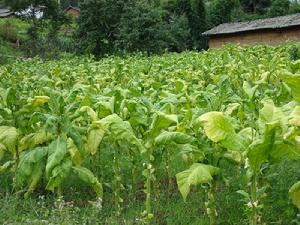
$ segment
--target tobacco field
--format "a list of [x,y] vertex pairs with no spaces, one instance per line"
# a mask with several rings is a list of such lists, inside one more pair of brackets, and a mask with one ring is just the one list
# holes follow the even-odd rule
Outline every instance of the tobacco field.
[[[43,62],[39,58],[0,66],[0,224],[215,224],[300,224],[300,63],[295,52],[299,45],[290,43],[275,47],[266,46],[242,47],[229,45],[221,49],[198,52],[170,53],[159,56],[147,56],[140,54],[123,57],[109,57],[99,60],[91,58],[71,58]],[[32,212],[31,219],[24,217]]]

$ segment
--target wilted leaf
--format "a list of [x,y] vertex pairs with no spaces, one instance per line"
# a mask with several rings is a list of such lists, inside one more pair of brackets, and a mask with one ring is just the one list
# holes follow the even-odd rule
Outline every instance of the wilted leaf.
[[93,188],[97,195],[97,196],[102,198],[103,194],[103,190],[102,185],[91,171],[86,168],[82,167],[72,167],[73,171],[78,177],[80,179],[89,185]]
[[7,150],[11,152],[13,154],[15,153],[17,142],[18,136],[18,132],[16,128],[15,127],[1,126],[0,127],[0,143],[5,146]]
[[289,195],[293,202],[293,204],[295,204],[300,210],[300,181],[299,181],[293,185],[290,189],[289,191]]
[[245,146],[243,146],[242,142],[240,137],[236,134],[231,122],[228,117],[226,117],[223,113],[219,112],[211,112],[204,114],[198,118],[199,122],[203,124],[205,132],[208,138],[214,142],[219,142],[226,148],[230,150],[238,151],[242,151],[245,150]]
[[208,165],[198,163],[194,163],[189,169],[179,173],[176,176],[178,187],[183,197],[183,198],[185,202],[186,198],[190,191],[190,187],[193,185],[196,185],[204,183],[209,183],[213,180],[213,176],[217,174],[219,171],[219,169],[215,167]]

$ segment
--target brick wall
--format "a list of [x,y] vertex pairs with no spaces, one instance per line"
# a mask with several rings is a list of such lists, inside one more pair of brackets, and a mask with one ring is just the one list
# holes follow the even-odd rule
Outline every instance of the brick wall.
[[277,44],[288,41],[289,40],[300,41],[300,25],[299,27],[282,29],[272,30],[264,30],[252,31],[240,33],[225,35],[221,35],[211,36],[209,42],[209,47],[212,48],[218,48],[227,43],[238,43],[242,45],[251,44],[265,43],[268,44]]

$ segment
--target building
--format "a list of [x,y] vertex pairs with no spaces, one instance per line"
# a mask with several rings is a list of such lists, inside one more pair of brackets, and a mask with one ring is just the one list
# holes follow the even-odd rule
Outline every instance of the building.
[[14,16],[14,12],[13,12],[8,8],[0,7],[0,18],[6,18]]
[[257,44],[261,43],[268,44],[278,44],[290,40],[296,41],[300,41],[300,13],[291,15],[272,18],[256,20],[255,21],[245,22],[227,23],[219,25],[203,33],[204,35],[209,37],[209,48],[217,48],[227,43],[237,43],[242,45],[249,44]]
[[66,9],[66,12],[69,16],[74,17],[78,17],[80,14],[80,9],[76,7],[70,6]]

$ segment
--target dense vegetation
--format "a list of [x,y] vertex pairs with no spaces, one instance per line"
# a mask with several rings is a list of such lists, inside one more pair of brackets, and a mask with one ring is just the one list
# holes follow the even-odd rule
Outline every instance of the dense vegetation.
[[[19,54],[13,54],[13,50],[27,57],[39,56],[45,58],[58,58],[66,52],[74,54],[92,54],[98,57],[114,54],[123,54],[140,51],[150,53],[181,52],[187,50],[198,50],[207,49],[207,38],[200,35],[205,31],[222,23],[257,19],[292,14],[300,11],[300,5],[299,1],[281,0],[163,0],[88,0],[83,1],[73,0],[0,0],[0,6],[5,3],[17,12],[27,9],[27,14],[19,17],[28,25],[25,31],[25,36],[15,48],[16,39],[5,36],[5,30],[19,30],[14,20],[6,24],[5,29],[0,26],[0,48],[8,50],[7,58],[0,58],[0,63],[10,61],[11,55],[18,58]],[[80,17],[71,19],[66,14],[65,9],[70,5],[77,6],[81,9]],[[43,11],[43,17],[37,19],[36,15]],[[32,7],[36,10],[28,10]]]
[[0,223],[19,224],[144,224],[299,224],[300,192],[299,140],[300,124],[300,77],[299,44],[287,44],[276,47],[259,46],[243,48],[236,46],[228,46],[222,49],[198,53],[192,52],[175,53],[149,57],[140,54],[124,57],[108,57],[99,61],[87,58],[76,58],[44,62],[38,59],[0,66]]

